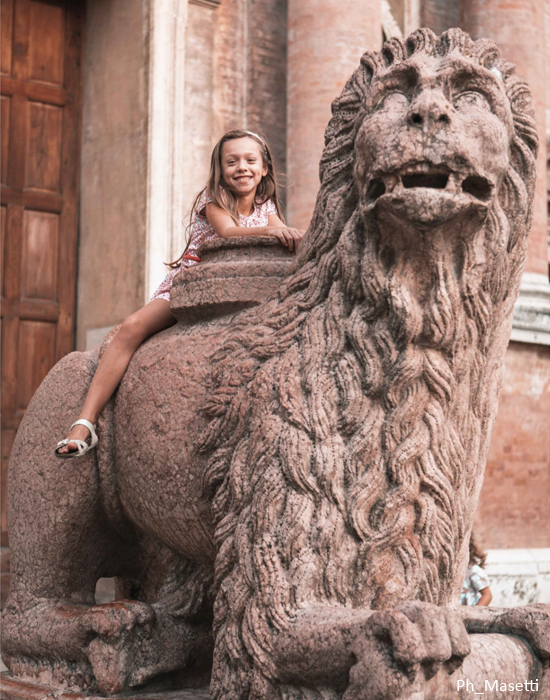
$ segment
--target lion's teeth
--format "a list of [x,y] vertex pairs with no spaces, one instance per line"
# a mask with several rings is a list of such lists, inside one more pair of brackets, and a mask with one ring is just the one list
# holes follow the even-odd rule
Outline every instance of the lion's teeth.
[[388,175],[383,178],[384,184],[386,188],[386,192],[392,192],[400,182],[400,178],[395,175]]

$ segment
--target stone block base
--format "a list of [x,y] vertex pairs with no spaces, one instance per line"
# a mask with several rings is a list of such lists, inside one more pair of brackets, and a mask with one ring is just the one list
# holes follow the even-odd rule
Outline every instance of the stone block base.
[[210,694],[207,687],[192,689],[184,689],[177,691],[155,692],[133,692],[129,694],[108,697],[60,689],[24,680],[12,678],[8,673],[1,673],[0,678],[0,700],[123,700],[170,700],[210,700]]

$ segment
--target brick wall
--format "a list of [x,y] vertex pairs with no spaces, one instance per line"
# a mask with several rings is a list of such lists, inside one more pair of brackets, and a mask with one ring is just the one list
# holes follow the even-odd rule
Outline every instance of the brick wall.
[[487,548],[531,548],[550,547],[550,347],[531,345],[511,342],[506,357],[504,384],[501,392],[498,412],[488,457],[484,484],[476,517],[475,529],[483,546]]
[[427,27],[433,30],[438,35],[450,28],[460,26],[460,2],[453,0],[422,0],[420,15],[422,27]]
[[286,169],[286,132],[287,0],[222,0],[220,7],[216,10],[216,27],[214,41],[214,142],[228,129],[245,128],[265,134],[273,153],[277,170],[284,173]]
[[249,60],[248,71],[248,107],[247,112],[249,129],[263,132],[267,138],[273,152],[276,168],[280,172],[286,172],[286,112],[287,108],[286,93],[287,33],[287,0],[249,0],[248,21]]

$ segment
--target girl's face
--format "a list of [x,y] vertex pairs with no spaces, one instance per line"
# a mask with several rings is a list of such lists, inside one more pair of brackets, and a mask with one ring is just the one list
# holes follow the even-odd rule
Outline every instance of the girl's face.
[[263,176],[267,175],[267,167],[264,163],[259,145],[253,138],[244,137],[224,142],[222,147],[221,156],[221,168],[224,181],[229,189],[238,197],[243,197],[255,192]]

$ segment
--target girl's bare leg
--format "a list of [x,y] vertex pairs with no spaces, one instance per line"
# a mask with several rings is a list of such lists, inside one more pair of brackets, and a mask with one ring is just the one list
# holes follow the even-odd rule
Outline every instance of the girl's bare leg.
[[[168,301],[163,299],[156,299],[135,313],[127,317],[109,345],[99,364],[90,386],[89,390],[78,419],[86,419],[95,425],[101,411],[119,384],[133,355],[139,346],[149,337],[174,324],[176,321],[170,311],[170,305]],[[89,437],[89,430],[84,425],[77,425],[70,432],[67,437],[76,439],[85,440]],[[77,450],[75,443],[71,443],[60,449],[59,454]]]

